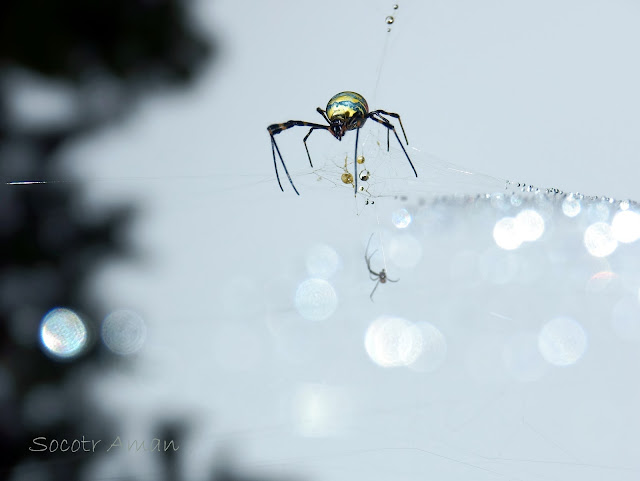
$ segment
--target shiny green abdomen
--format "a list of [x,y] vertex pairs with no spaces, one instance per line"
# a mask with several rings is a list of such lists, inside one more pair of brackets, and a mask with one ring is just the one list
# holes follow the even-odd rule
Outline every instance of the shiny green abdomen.
[[330,99],[327,105],[326,114],[330,121],[337,119],[342,119],[350,126],[349,130],[362,126],[366,120],[368,112],[368,106],[366,101],[363,96],[355,92],[345,91],[337,94]]

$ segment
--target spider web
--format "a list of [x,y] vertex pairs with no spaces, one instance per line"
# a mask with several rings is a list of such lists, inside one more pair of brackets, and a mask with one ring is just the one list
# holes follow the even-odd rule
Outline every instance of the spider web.
[[338,143],[330,136],[309,146],[314,164],[314,168],[293,169],[292,178],[302,195],[306,191],[332,191],[356,196],[359,205],[369,205],[379,199],[411,196],[423,198],[451,195],[473,195],[500,192],[504,190],[508,180],[475,172],[442,159],[411,144],[405,148],[417,172],[416,177],[403,151],[391,131],[388,152],[386,129],[369,121],[361,131],[357,157],[364,163],[357,163],[357,192],[355,191],[354,152],[355,135],[348,133],[343,142]]

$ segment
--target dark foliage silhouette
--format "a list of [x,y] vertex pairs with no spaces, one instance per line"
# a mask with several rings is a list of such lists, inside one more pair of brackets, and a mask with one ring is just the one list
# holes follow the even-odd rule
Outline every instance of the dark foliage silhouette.
[[[62,480],[81,479],[82,468],[97,455],[32,453],[28,450],[34,437],[108,439],[115,424],[96,411],[85,391],[86,380],[108,368],[111,358],[97,341],[81,357],[70,362],[58,362],[44,355],[39,346],[39,322],[52,307],[68,306],[81,313],[93,329],[92,338],[96,341],[102,307],[88,299],[84,287],[99,264],[116,255],[130,255],[121,235],[133,211],[127,207],[93,218],[82,213],[81,198],[75,184],[7,185],[8,181],[56,178],[65,146],[91,131],[124,117],[146,92],[164,88],[187,86],[212,53],[211,42],[189,22],[187,3],[176,0],[3,0],[0,4],[0,179],[0,314],[0,478]],[[51,86],[65,91],[66,115],[40,118],[37,104],[35,121],[17,99],[18,93]]]

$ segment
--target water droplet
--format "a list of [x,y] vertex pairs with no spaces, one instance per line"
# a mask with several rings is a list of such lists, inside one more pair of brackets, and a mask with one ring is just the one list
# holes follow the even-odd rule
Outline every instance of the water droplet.
[[398,3],[397,5],[396,3],[393,7],[394,10],[397,10],[399,7]]
[[344,184],[349,184],[353,183],[353,178],[352,174],[348,173],[344,173],[341,175],[341,179]]
[[363,181],[367,181],[369,178],[369,171],[365,170],[359,173],[359,179]]
[[522,204],[523,200],[522,198],[517,196],[518,195],[512,195],[510,198],[510,202],[512,206],[517,207],[518,207]]
[[358,164],[363,164],[365,161],[365,157],[363,155],[359,155],[361,156],[358,156],[356,160]]
[[393,16],[387,16],[385,20],[387,24],[393,24],[395,20]]

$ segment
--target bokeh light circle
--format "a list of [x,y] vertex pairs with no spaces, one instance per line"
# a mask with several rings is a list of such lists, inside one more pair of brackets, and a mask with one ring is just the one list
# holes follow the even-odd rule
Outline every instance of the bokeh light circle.
[[618,242],[629,243],[634,242],[640,239],[640,214],[630,210],[625,210],[617,213],[614,217],[611,224],[611,228],[613,236]]
[[137,314],[130,310],[123,309],[117,310],[109,314],[102,323],[101,332],[102,339],[106,347],[113,352],[120,355],[129,355],[135,353],[143,346],[146,336],[146,327],[143,319]]
[[415,327],[420,331],[421,339],[421,350],[418,356],[409,366],[412,370],[427,373],[432,372],[438,369],[445,361],[447,354],[447,346],[446,339],[442,332],[434,325],[425,321],[415,323]]
[[418,326],[404,319],[398,317],[382,316],[372,322],[365,333],[365,348],[372,361],[382,367],[388,367],[407,366],[415,362],[421,354],[423,349],[423,340],[421,330]]
[[588,252],[595,257],[606,257],[613,253],[616,249],[618,244],[617,240],[614,238],[611,227],[607,222],[596,222],[587,227],[584,234],[584,244]]
[[407,209],[402,208],[397,210],[392,213],[392,222],[397,229],[402,229],[408,227],[412,220],[411,216]]
[[85,324],[78,314],[72,310],[67,308],[54,308],[47,313],[41,321],[40,334],[42,344],[48,353],[55,357],[66,359],[72,358],[80,354],[86,346],[88,339],[88,333]]
[[558,366],[568,366],[577,362],[583,355],[587,348],[588,341],[586,332],[578,322],[573,319],[566,317],[560,317],[550,320],[543,326],[538,335],[538,348],[543,358],[549,363]]
[[562,204],[562,208],[563,212],[566,216],[571,218],[576,216],[580,213],[581,209],[581,202],[572,195],[568,195],[565,199]]
[[515,219],[515,224],[521,239],[529,242],[534,241],[540,238],[544,232],[545,228],[545,224],[541,215],[536,211],[532,209],[526,209],[518,213]]
[[517,248],[522,244],[523,240],[515,218],[511,217],[505,217],[496,222],[493,231],[493,237],[497,245],[501,248],[507,250],[512,250]]
[[324,279],[312,278],[302,282],[297,288],[295,296],[295,306],[299,313],[306,319],[316,321],[325,320],[333,314],[337,307],[338,300],[337,295],[332,285]]

